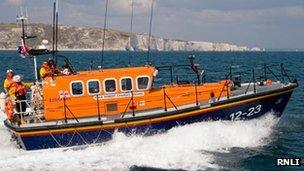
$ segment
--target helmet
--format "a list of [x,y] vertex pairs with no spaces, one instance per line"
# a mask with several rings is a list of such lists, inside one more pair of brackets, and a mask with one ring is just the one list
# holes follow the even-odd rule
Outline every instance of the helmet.
[[13,70],[11,69],[9,69],[5,72],[8,74],[9,73],[13,73]]
[[20,75],[16,75],[13,77],[13,81],[16,82],[21,82],[21,76]]

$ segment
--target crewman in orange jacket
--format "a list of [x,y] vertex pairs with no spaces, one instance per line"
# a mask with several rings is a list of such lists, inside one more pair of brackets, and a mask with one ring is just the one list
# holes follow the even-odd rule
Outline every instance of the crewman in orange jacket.
[[13,72],[14,71],[10,69],[6,71],[6,79],[4,81],[4,89],[7,94],[9,92],[10,84],[12,83],[14,74]]
[[26,110],[26,102],[23,100],[26,100],[26,91],[27,85],[22,82],[21,81],[21,76],[19,75],[17,75],[13,77],[13,81],[14,81],[12,85],[12,91],[14,91],[15,95],[16,104],[16,108],[17,112],[25,112]]
[[31,88],[29,87],[33,86],[33,83],[27,82],[29,83],[25,83],[21,82],[21,76],[19,75],[15,75],[17,76],[14,76],[9,86],[9,90],[7,94],[8,94],[8,95],[12,100],[16,100],[17,96],[16,98],[16,92],[19,92],[18,94],[20,94],[20,89],[20,85],[24,85],[25,86],[25,90],[26,92],[26,88]]

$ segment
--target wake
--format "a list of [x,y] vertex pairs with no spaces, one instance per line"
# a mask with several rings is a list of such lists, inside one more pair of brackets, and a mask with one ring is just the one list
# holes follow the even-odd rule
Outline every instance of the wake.
[[234,147],[246,148],[262,146],[267,144],[271,140],[267,137],[271,136],[273,126],[279,121],[271,113],[258,119],[247,121],[238,121],[234,122],[228,121],[218,121],[197,123],[180,127],[176,127],[162,134],[157,134],[153,136],[143,136],[139,135],[127,136],[121,133],[116,132],[113,136],[112,140],[104,144],[85,146],[87,147],[62,148],[33,151],[25,151],[17,148],[14,144],[14,142],[10,142],[10,135],[3,125],[3,114],[0,114],[0,138],[0,148],[2,149],[0,155],[0,170],[7,170],[8,168],[16,170],[60,170],[64,168],[64,170],[82,170],[90,168],[90,170],[98,169],[107,170],[126,170],[135,165],[138,166],[172,169],[179,169],[194,170],[210,168],[219,168],[215,161],[215,156],[209,152],[227,152]]

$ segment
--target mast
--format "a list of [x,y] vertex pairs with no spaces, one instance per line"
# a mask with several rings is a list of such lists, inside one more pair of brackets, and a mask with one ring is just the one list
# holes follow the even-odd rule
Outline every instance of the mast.
[[20,22],[21,22],[22,33],[21,37],[22,41],[22,44],[25,48],[26,46],[26,39],[25,26],[25,22],[27,19],[27,17],[23,15],[23,11],[21,7],[20,9],[20,16],[17,15],[17,23]]
[[[17,22],[21,22],[22,32],[21,39],[22,37],[21,43],[22,43],[21,47],[21,51],[20,53],[25,56],[29,55],[28,54],[28,47],[26,45],[26,39],[33,38],[36,36],[27,36],[27,34],[25,32],[25,22],[27,22],[28,21],[27,14],[25,14],[26,16],[23,15],[23,12],[21,7],[21,13],[19,18],[17,15]],[[38,76],[37,63],[36,56],[33,55],[33,59],[34,71],[35,82],[38,82]]]
[[101,67],[103,67],[104,54],[105,42],[105,37],[107,22],[107,18],[108,4],[108,0],[106,0],[105,10],[104,21],[103,36],[102,50],[101,63]]
[[[58,0],[56,0],[56,14],[55,19],[56,21],[55,26],[56,24],[55,36],[56,38],[55,41],[56,39],[55,44],[55,52],[57,55],[58,47],[58,10],[59,12],[58,7]],[[55,64],[57,64],[57,56],[55,56]]]
[[56,18],[55,20],[56,14],[55,15],[56,11],[56,1],[54,1],[53,6],[53,25],[51,26],[53,26],[52,30],[53,28],[52,32],[53,30],[52,39],[52,59],[55,60],[54,54],[55,52],[55,24],[56,20],[55,22]]
[[[131,46],[131,42],[133,34],[133,22],[134,8],[134,2],[135,1],[131,0],[131,14],[130,29],[130,40],[129,45],[130,43],[130,48],[133,47]],[[129,48],[129,61],[128,65],[131,66],[131,56],[132,58],[131,48],[130,50]]]
[[153,16],[154,4],[154,0],[151,0],[151,11],[150,16],[149,31],[148,45],[147,60],[147,65],[150,65],[150,59],[151,43],[151,38],[152,26]]

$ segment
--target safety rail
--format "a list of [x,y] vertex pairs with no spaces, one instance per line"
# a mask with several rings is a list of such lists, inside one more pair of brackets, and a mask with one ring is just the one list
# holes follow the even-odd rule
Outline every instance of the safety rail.
[[[264,64],[262,69],[263,69],[261,76],[257,78],[256,76],[257,74],[256,70],[257,71],[259,67],[252,67],[254,68],[250,69],[251,73],[251,78],[248,82],[248,84],[246,90],[244,94],[247,94],[251,86],[253,87],[253,92],[255,93],[257,92],[256,87],[256,83],[259,81],[264,81],[268,80],[272,75],[275,79],[275,80],[279,81],[283,83],[285,82],[285,79],[286,77],[289,82],[296,82],[296,79],[292,80],[292,77],[289,76],[283,64],[282,63],[278,65],[272,65],[272,66]],[[280,75],[278,76],[272,69],[272,67],[276,67],[275,66],[280,67]],[[229,68],[229,72],[230,80],[234,81],[233,80],[233,71],[231,65]],[[245,74],[242,72],[237,73],[240,75]],[[226,79],[228,78],[226,74]]]
[[[210,94],[210,90],[202,91],[198,91],[197,86],[199,85],[195,84],[194,83],[193,89],[186,92],[178,96],[170,96],[166,90],[166,86],[162,87],[163,96],[162,98],[157,96],[155,96],[155,100],[152,102],[156,102],[159,101],[160,107],[162,107],[164,111],[168,111],[168,104],[171,104],[173,108],[174,107],[176,111],[178,111],[178,107],[175,102],[179,102],[181,104],[190,104],[191,102],[184,100],[183,99],[182,95],[187,94],[190,98],[194,97],[192,102],[198,106],[199,104],[199,94],[206,94],[206,93]],[[125,106],[124,112],[121,113],[121,118],[124,118],[127,113],[131,111],[133,117],[137,114],[135,113],[140,111],[136,109],[135,100],[137,103],[139,97],[135,97],[133,93],[137,93],[137,90],[136,92],[132,91],[128,92],[131,94],[130,99],[128,103],[122,104],[118,104],[121,106]],[[64,122],[68,124],[68,119],[72,119],[68,117],[69,113],[75,121],[79,123],[79,119],[72,110],[73,106],[70,106],[67,102],[66,98],[67,99],[69,97],[64,97],[62,98],[64,117]],[[101,102],[99,98],[99,94],[95,95],[86,95],[84,96],[90,97],[94,97],[96,98],[96,102],[95,106],[97,112],[96,113],[99,121],[101,121],[102,111],[101,109],[105,110],[105,108],[101,108],[101,106],[104,106],[105,102]],[[85,103],[83,109],[87,108],[89,105],[93,107],[94,105],[91,103]],[[82,98],[80,97],[72,97],[75,98]],[[154,100],[154,97],[150,97],[153,98]]]
[[79,123],[79,121],[75,116],[74,114],[66,104],[66,97],[63,97],[63,103],[64,107],[63,105],[65,118],[65,123],[68,123],[67,118],[67,113],[66,109],[68,109],[68,110],[75,120]]
[[[34,109],[31,100],[12,100],[12,103],[16,105],[16,108],[15,108],[13,113],[14,117],[15,118],[20,116],[19,121],[17,118],[17,123],[19,122],[23,122],[26,120],[27,120],[26,123],[28,123],[32,122],[32,119],[35,123],[39,122],[41,123],[43,122],[41,118],[42,116],[43,118],[43,112],[40,110]],[[17,103],[19,107],[17,110]],[[23,105],[25,104],[25,110],[23,106]]]

